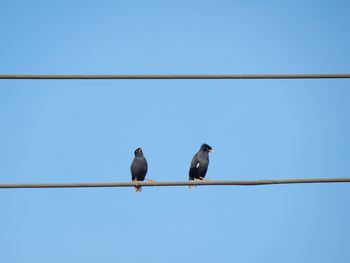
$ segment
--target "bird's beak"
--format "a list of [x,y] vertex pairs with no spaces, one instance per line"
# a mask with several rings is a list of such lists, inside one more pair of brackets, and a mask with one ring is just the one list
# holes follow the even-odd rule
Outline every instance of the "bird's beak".
[[213,149],[211,149],[207,151],[211,152],[215,152],[214,151]]

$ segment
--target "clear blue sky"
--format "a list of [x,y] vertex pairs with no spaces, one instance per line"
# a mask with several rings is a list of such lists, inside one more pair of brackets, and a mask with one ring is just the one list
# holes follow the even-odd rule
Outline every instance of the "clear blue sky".
[[[0,80],[0,182],[129,181],[133,151],[141,145],[149,164],[148,177],[157,180],[187,180],[190,159],[204,141],[214,148],[207,177],[214,179],[288,178],[349,176],[350,135],[350,80],[326,80]],[[141,194],[135,194],[132,188],[66,189],[0,189],[0,261],[8,263],[27,262],[170,262],[277,262],[327,262],[348,263],[350,256],[350,183],[265,186],[221,186],[199,187],[191,191],[184,187],[162,187],[144,188]],[[52,1],[3,1],[0,10],[0,73],[267,73],[350,72],[350,5],[347,1]]]

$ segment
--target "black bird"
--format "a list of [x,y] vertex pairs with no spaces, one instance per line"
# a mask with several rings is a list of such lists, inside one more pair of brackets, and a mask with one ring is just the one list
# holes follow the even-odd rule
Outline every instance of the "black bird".
[[[130,168],[132,176],[132,181],[136,182],[139,181],[144,181],[148,169],[147,162],[147,161],[144,156],[142,150],[142,148],[137,148],[134,152],[135,156],[133,160]],[[141,192],[141,186],[135,186],[135,192]]]
[[[194,156],[191,162],[189,173],[189,180],[205,180],[205,176],[208,168],[209,162],[209,152],[213,152],[212,147],[207,144],[202,144],[199,150]],[[190,190],[193,187],[189,186]]]

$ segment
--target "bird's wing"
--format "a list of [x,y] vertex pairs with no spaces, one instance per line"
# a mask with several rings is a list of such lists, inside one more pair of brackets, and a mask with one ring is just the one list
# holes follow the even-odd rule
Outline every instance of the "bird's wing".
[[192,177],[192,179],[196,176],[198,167],[200,166],[200,163],[198,159],[198,154],[199,153],[195,154],[191,162],[189,174],[190,180]]
[[191,162],[191,167],[190,165],[191,170],[193,168],[198,168],[199,162],[198,158],[198,154],[199,153],[195,154]]
[[130,169],[131,170],[132,180],[133,182],[136,178],[136,173],[135,169],[136,163],[135,158],[132,162]]

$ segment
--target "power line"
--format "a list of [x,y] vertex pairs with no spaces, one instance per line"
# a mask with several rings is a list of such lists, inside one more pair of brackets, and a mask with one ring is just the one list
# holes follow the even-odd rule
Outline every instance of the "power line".
[[328,178],[302,178],[280,179],[269,179],[247,180],[219,180],[197,181],[160,181],[155,183],[147,182],[138,182],[137,184],[134,182],[63,182],[29,183],[0,183],[0,188],[64,188],[87,187],[134,187],[135,185],[144,186],[179,186],[202,185],[257,185],[280,184],[312,183],[325,183],[346,182],[350,182],[350,177],[330,177]]
[[337,78],[350,78],[350,73],[178,73],[151,73],[147,74],[141,73],[130,74],[126,73],[124,74],[112,73],[90,74],[77,74],[73,73],[67,74],[54,73],[50,74],[40,73],[0,73],[0,79],[292,79]]

